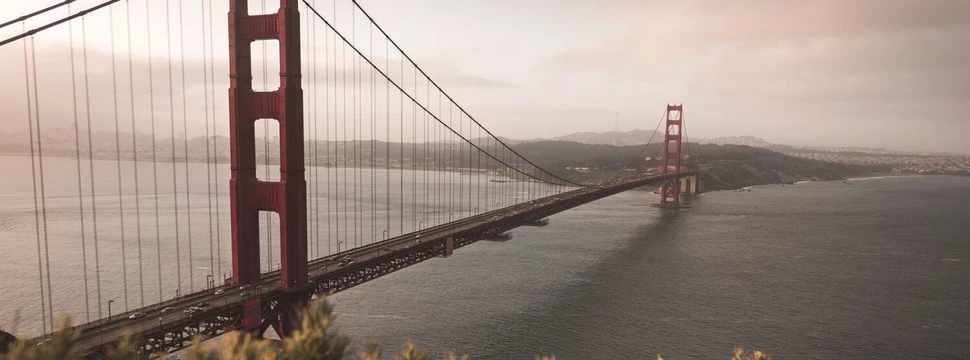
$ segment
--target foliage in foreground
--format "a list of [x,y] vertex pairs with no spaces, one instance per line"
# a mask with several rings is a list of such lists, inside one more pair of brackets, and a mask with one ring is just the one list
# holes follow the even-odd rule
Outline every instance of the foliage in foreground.
[[[279,342],[258,338],[246,332],[234,332],[223,335],[213,344],[203,344],[201,338],[196,338],[193,345],[185,351],[189,360],[222,360],[235,359],[258,360],[297,360],[306,359],[335,360],[348,358],[347,349],[350,339],[334,328],[332,309],[325,300],[304,311],[300,328],[291,336]],[[78,333],[69,327],[69,319],[65,318],[60,321],[60,330],[54,333],[49,340],[37,346],[24,341],[18,341],[11,345],[5,354],[0,353],[0,360],[81,359],[81,350],[77,343]],[[106,360],[141,360],[141,356],[133,350],[137,347],[126,338],[120,341],[117,347],[106,353]],[[430,353],[417,347],[411,343],[406,343],[400,352],[390,358],[397,360],[430,360]],[[377,360],[385,358],[379,346],[373,342],[367,344],[366,349],[355,356],[358,360]],[[746,352],[738,347],[731,360],[770,360],[770,356],[759,351]],[[444,360],[468,360],[468,356],[460,356],[451,351],[444,355]],[[537,356],[536,360],[556,360],[555,356]],[[159,359],[174,358],[162,354]],[[658,355],[657,360],[664,360]]]

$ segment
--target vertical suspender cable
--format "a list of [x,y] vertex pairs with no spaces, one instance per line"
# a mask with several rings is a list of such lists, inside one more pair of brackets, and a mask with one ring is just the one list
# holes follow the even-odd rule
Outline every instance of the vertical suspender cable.
[[118,179],[117,183],[118,189],[119,223],[122,272],[125,310],[129,310],[129,305],[127,271],[127,258],[124,213],[124,208],[121,159],[120,130],[117,81],[116,59],[113,9],[109,7],[109,20],[111,51],[112,84],[113,102],[113,114],[115,126],[116,154],[116,164],[118,175]]
[[[463,165],[463,157],[464,143],[459,141],[458,148],[458,161],[459,163],[457,167],[454,171],[458,171],[458,180],[459,178],[458,187],[458,214],[457,218],[462,218],[461,214],[463,210],[464,203],[463,202],[464,191],[463,186],[464,181],[461,173],[461,169]],[[462,115],[463,114],[459,113],[458,126],[459,132],[463,132],[463,126]]]
[[[358,118],[359,114],[357,110],[358,100],[358,71],[359,57],[352,58],[351,91],[352,97],[351,103],[352,135],[355,138],[352,140],[353,164],[351,171],[353,171],[354,197],[353,196],[354,226],[354,247],[358,246],[358,237],[359,219],[357,215],[358,209],[358,192],[359,188],[358,167],[358,151],[359,137],[357,137],[358,127]],[[356,12],[351,9],[351,35],[356,44]]]
[[177,294],[181,293],[182,278],[180,248],[179,213],[178,188],[176,170],[176,162],[175,133],[174,97],[171,46],[171,38],[170,13],[169,4],[165,3],[166,37],[166,52],[168,67],[169,108],[171,140],[171,156],[173,188],[174,214],[175,246],[175,259],[177,274]]
[[[209,78],[208,63],[213,60],[208,57],[207,51],[207,46],[205,12],[205,4],[200,2],[201,11],[202,45],[204,84],[205,125],[206,166],[208,219],[209,223],[208,235],[209,239],[209,256],[210,260],[209,275],[214,286],[215,276],[215,245],[213,227],[212,185],[212,179],[211,172],[213,164],[210,143],[210,133],[209,128],[210,118],[209,105],[210,107],[209,86]],[[206,288],[210,288],[210,284],[206,284]]]
[[[354,185],[358,190],[358,199],[360,202],[357,206],[358,211],[357,218],[360,245],[365,245],[364,226],[365,228],[364,216],[364,203],[365,195],[363,187],[364,182],[363,155],[364,148],[363,139],[364,116],[363,99],[364,76],[360,61],[360,57],[356,57],[356,76],[357,108],[357,118],[359,123],[357,129],[357,135],[355,140],[357,154],[356,155],[356,169],[358,182]],[[355,29],[354,37],[356,40],[356,21],[353,29]]]
[[[418,201],[417,197],[418,193],[418,159],[418,108],[413,101],[411,104],[411,226],[412,230],[418,230]],[[418,97],[418,71],[414,69],[414,96]]]
[[[332,143],[330,136],[330,85],[329,42],[329,37],[324,34],[325,44],[325,50],[324,59],[328,62],[325,68],[324,77],[325,87],[325,97],[326,123],[325,128],[326,146],[325,150],[327,178],[326,190],[327,198],[327,249],[327,255],[332,254],[332,238],[331,234],[332,226],[331,215],[332,211],[330,186],[331,182],[331,156],[330,148]],[[334,60],[334,68],[336,63]]]
[[[34,148],[34,136],[32,106],[31,88],[27,40],[24,40],[24,69],[27,106],[28,124],[30,144],[33,196],[35,223],[36,246],[37,248],[38,282],[40,290],[41,317],[44,334],[48,332],[46,311],[46,301],[45,297],[43,265],[41,247],[40,222],[40,215],[38,203],[37,184],[36,160]],[[25,23],[22,23],[22,31],[26,31]]]
[[218,134],[216,125],[217,121],[216,113],[215,86],[214,80],[215,76],[214,67],[215,59],[213,55],[213,50],[214,46],[213,39],[212,0],[208,1],[208,16],[209,20],[208,24],[209,32],[209,54],[210,64],[209,62],[210,84],[209,89],[212,102],[212,118],[213,154],[215,158],[214,167],[214,173],[215,182],[214,187],[215,191],[216,211],[215,210],[216,218],[216,258],[217,274],[223,274],[224,279],[226,274],[222,273],[221,248],[221,212],[219,188],[219,171]]
[[[355,63],[356,69],[355,83],[356,91],[357,131],[355,142],[356,156],[356,177],[358,181],[354,183],[359,203],[356,205],[358,210],[356,222],[360,245],[365,245],[364,228],[365,224],[364,219],[364,190],[362,186],[364,182],[363,157],[363,131],[364,121],[363,98],[363,69],[360,63],[360,57],[358,56]],[[354,27],[354,37],[356,40],[356,21]]]
[[[335,209],[334,218],[334,233],[337,241],[336,251],[340,253],[340,245],[342,241],[340,234],[340,176],[343,169],[338,165],[342,163],[335,160],[334,163],[335,167],[334,172],[334,205]],[[342,151],[342,144],[339,140],[340,133],[338,128],[340,115],[338,112],[339,107],[338,100],[338,88],[335,84],[334,89],[334,152],[333,154],[335,159],[343,159],[345,151]],[[334,77],[336,83],[338,79],[337,50],[336,32],[334,31],[334,50],[333,55]],[[336,5],[336,0],[333,2],[334,19],[335,25],[337,20]],[[344,86],[345,81],[340,81],[340,87]]]
[[140,198],[138,168],[138,159],[137,132],[135,110],[133,78],[133,65],[131,45],[131,21],[129,2],[125,3],[126,20],[129,79],[130,110],[132,119],[132,146],[134,187],[135,191],[136,217],[136,230],[138,250],[139,281],[140,291],[140,305],[144,307],[145,303],[144,293],[145,287],[142,248],[142,239],[140,209]]
[[[428,217],[428,212],[430,208],[428,193],[429,189],[428,178],[429,167],[428,160],[429,136],[429,131],[428,127],[429,123],[427,112],[424,112],[423,136],[424,144],[422,160],[424,166],[423,179],[424,190],[423,188],[424,199],[423,201],[424,211],[423,221],[426,228],[429,220]],[[430,86],[426,82],[426,97],[425,102],[427,107],[430,107]]]
[[[452,134],[448,134],[448,216],[448,222],[453,221],[452,217],[455,213],[455,138]],[[449,101],[448,106],[448,127],[450,127],[455,115],[455,108]],[[402,58],[401,62],[403,65],[404,61]]]
[[[477,163],[476,167],[477,171],[476,188],[476,209],[475,214],[477,215],[481,210],[482,188],[481,180],[482,168],[481,159],[482,153],[480,151],[476,153],[476,159]],[[476,139],[481,139],[481,127],[477,127],[477,132]]]
[[[312,78],[313,72],[310,66],[311,62],[311,51],[309,51],[311,44],[310,22],[305,22],[306,32],[300,35],[303,42],[300,46],[308,51],[301,51],[303,68],[308,72],[309,76],[305,79],[300,80],[307,82],[302,86],[307,90],[303,93],[304,97],[303,103],[305,108],[311,110],[303,115],[303,125],[306,132],[312,129],[312,117],[315,112],[312,83]],[[307,195],[307,232],[307,249],[308,259],[313,259],[314,252],[313,231],[315,223],[311,221],[314,212],[312,200],[316,195],[313,189],[313,173],[310,168],[313,163],[313,139],[311,132],[310,136],[305,136],[304,144],[305,152],[310,157],[304,156],[304,163],[309,180],[306,187]],[[282,164],[282,153],[279,160]],[[302,33],[303,27],[300,28]]]
[[[84,279],[84,292],[86,320],[90,322],[90,317],[89,294],[88,285],[86,249],[86,234],[84,218],[83,190],[82,186],[81,163],[81,156],[79,142],[79,131],[77,94],[74,51],[73,24],[69,24],[70,48],[71,73],[73,112],[76,160],[79,214],[80,220],[80,232],[82,256],[82,267]],[[68,6],[69,14],[72,7]]]
[[[385,87],[386,85],[386,126],[385,131],[386,135],[385,152],[385,171],[386,179],[385,183],[386,187],[386,222],[384,230],[387,236],[390,236],[391,225],[390,215],[391,211],[390,206],[390,148],[391,144],[390,139],[390,80],[386,79]],[[385,42],[385,54],[386,64],[385,68],[389,71],[389,42]]]
[[[318,154],[319,140],[319,128],[317,103],[319,95],[319,85],[317,82],[317,75],[319,71],[317,65],[317,39],[314,21],[312,31],[313,47],[311,48],[313,57],[312,61],[314,90],[314,108],[313,121],[314,133],[313,138],[314,176],[315,180],[314,185],[314,205],[315,211],[314,215],[316,247],[316,257],[320,257],[320,231],[319,218],[320,212],[319,199],[320,195],[319,186],[320,179],[319,172],[319,158]],[[308,19],[310,14],[308,10],[307,15]],[[309,19],[306,23],[310,23]]]
[[[341,192],[340,187],[342,174],[345,183],[345,170],[342,166],[344,162],[346,154],[344,142],[340,141],[339,119],[345,115],[346,109],[344,105],[343,109],[343,113],[338,114],[338,109],[342,109],[338,103],[339,96],[338,94],[339,88],[335,85],[334,90],[334,156],[342,161],[335,162],[336,166],[334,175],[335,185],[335,234],[337,242],[336,252],[340,253],[340,245],[343,241],[341,237],[340,228],[340,218],[341,212],[340,208],[341,202],[340,198]],[[337,51],[336,40],[334,43],[334,79],[336,83],[338,78]],[[344,56],[342,53],[340,67],[343,76],[343,81],[340,81],[340,87],[345,87],[345,69]],[[335,25],[337,20],[336,4],[336,0],[334,2],[334,19]]]
[[347,204],[350,198],[348,194],[348,189],[349,185],[348,180],[348,159],[347,155],[349,138],[347,136],[347,129],[348,125],[347,118],[347,74],[346,70],[347,60],[347,49],[346,42],[343,46],[343,51],[341,55],[342,79],[341,85],[342,89],[342,117],[343,123],[342,134],[343,140],[341,144],[343,163],[343,168],[341,171],[343,175],[344,223],[344,239],[343,241],[346,251],[349,246],[349,238],[350,232],[347,228],[350,226],[348,210],[349,210],[349,204]]
[[158,192],[157,155],[154,108],[154,96],[153,73],[151,38],[151,20],[152,16],[148,2],[146,2],[146,32],[148,49],[149,67],[148,71],[149,79],[150,115],[152,142],[152,164],[153,174],[155,214],[156,246],[157,273],[158,291],[158,301],[162,302],[163,297],[162,292],[162,278],[160,225],[158,199]]
[[[372,241],[377,241],[376,208],[377,204],[376,195],[376,169],[377,165],[376,160],[376,151],[377,135],[376,124],[377,124],[376,80],[374,72],[374,67],[371,67],[370,78],[371,134],[370,138],[371,148],[371,175],[370,179],[371,183],[371,235]],[[370,53],[372,58],[374,57],[373,38],[373,27],[371,23],[370,28],[369,39]]]
[[85,97],[85,103],[87,126],[89,174],[89,179],[91,184],[90,191],[92,210],[92,225],[94,245],[95,268],[96,282],[96,289],[98,309],[98,317],[102,318],[102,298],[100,268],[99,239],[97,217],[97,205],[95,189],[94,172],[93,158],[94,146],[92,139],[92,129],[90,105],[90,91],[88,71],[88,63],[86,41],[86,25],[85,18],[81,17],[82,31],[82,55],[84,63]]
[[[319,200],[320,193],[319,188],[320,177],[317,171],[317,97],[319,90],[317,86],[317,38],[316,23],[310,23],[310,12],[307,10],[306,30],[307,28],[307,66],[310,73],[310,92],[313,98],[313,113],[307,118],[308,128],[313,128],[313,133],[310,137],[311,154],[313,170],[309,172],[312,182],[311,187],[313,195],[313,201],[308,205],[312,206],[313,212],[313,222],[310,227],[314,230],[311,234],[314,240],[309,242],[310,252],[314,258],[320,256],[320,204]],[[311,251],[316,245],[316,252]]]
[[[443,153],[444,151],[444,143],[445,138],[441,135],[444,130],[439,124],[435,133],[437,147],[436,153],[439,153],[439,161],[436,165],[435,177],[438,179],[438,191],[434,192],[438,199],[435,203],[435,207],[440,210],[434,212],[436,216],[435,225],[441,224],[442,215],[442,211],[444,211],[444,196],[445,189],[444,184],[445,158]],[[441,118],[441,93],[439,90],[438,95],[438,117]]]
[[34,37],[31,37],[31,63],[33,83],[34,101],[34,119],[36,120],[38,173],[40,178],[41,202],[41,211],[43,218],[43,234],[44,252],[47,288],[48,321],[53,331],[54,326],[52,292],[50,270],[50,259],[47,216],[46,205],[46,189],[43,160],[42,133],[41,117],[39,110],[39,93],[37,79],[37,70]]
[[191,197],[189,174],[189,163],[188,140],[189,136],[187,126],[187,113],[186,96],[185,73],[184,40],[184,23],[183,19],[184,15],[183,11],[182,0],[178,0],[179,16],[179,31],[181,70],[181,80],[183,128],[183,148],[185,171],[186,213],[186,225],[188,241],[189,275],[189,281],[190,291],[194,292],[193,242],[192,234]]
[[[405,210],[404,195],[404,140],[404,100],[403,88],[399,93],[399,97],[400,139],[399,149],[400,182],[399,184],[400,188],[400,234],[404,235],[404,214]],[[401,65],[401,83],[402,87],[405,86],[404,81],[404,67],[403,56],[402,54]]]

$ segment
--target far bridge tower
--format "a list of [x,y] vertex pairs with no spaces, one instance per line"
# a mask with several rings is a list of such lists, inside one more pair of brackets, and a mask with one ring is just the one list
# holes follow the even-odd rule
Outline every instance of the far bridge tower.
[[665,179],[660,191],[661,201],[659,205],[663,208],[680,208],[680,197],[682,192],[688,195],[696,195],[699,184],[696,175],[683,178],[676,177],[682,170],[682,156],[684,125],[683,105],[672,105],[668,104],[665,113],[664,141],[662,145],[661,172],[665,177],[669,175],[671,179]]

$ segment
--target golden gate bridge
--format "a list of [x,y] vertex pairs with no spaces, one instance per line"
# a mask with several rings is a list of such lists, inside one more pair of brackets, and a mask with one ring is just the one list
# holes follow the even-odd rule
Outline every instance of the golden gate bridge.
[[[9,241],[34,253],[14,261],[35,308],[25,309],[38,343],[55,329],[55,313],[73,313],[84,321],[75,327],[84,351],[96,357],[129,334],[145,355],[184,348],[195,336],[210,337],[237,330],[262,334],[271,328],[286,337],[296,323],[294,311],[316,297],[340,291],[435,257],[449,256],[454,250],[601,198],[643,186],[659,186],[661,208],[680,208],[680,194],[697,194],[698,174],[682,166],[687,139],[682,105],[667,105],[657,127],[664,126],[662,143],[648,143],[627,168],[604,181],[582,184],[566,179],[561,170],[539,166],[493,133],[449,95],[356,1],[280,0],[275,10],[253,1],[66,1],[56,3],[3,23],[0,50],[22,59],[22,90],[8,119],[21,143],[11,142],[5,150],[20,155],[17,172],[31,174],[10,179],[29,218]],[[214,7],[228,6],[228,24],[217,35]],[[643,163],[647,151],[660,161],[650,168]],[[226,44],[229,56],[220,58],[216,43]],[[56,61],[70,61],[67,71]]]

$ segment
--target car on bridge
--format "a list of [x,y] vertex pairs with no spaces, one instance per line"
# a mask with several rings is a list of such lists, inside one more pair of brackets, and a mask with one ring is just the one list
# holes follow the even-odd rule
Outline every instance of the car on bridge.
[[160,310],[160,313],[166,313],[174,309],[173,307],[169,306]]
[[352,258],[350,258],[349,256],[344,258],[337,264],[340,266],[347,266],[353,264],[355,260]]
[[242,297],[248,297],[252,295],[252,292],[250,291],[244,291],[239,295]]
[[193,306],[183,310],[183,312],[189,314],[194,314],[203,311],[203,309],[195,306]]
[[130,314],[128,318],[132,320],[137,319],[138,319],[145,316],[145,313],[141,312],[135,312],[135,313]]

